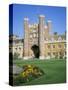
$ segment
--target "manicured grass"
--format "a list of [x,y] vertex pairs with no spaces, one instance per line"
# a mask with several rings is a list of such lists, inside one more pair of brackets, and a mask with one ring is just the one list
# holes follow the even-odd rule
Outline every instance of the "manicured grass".
[[21,67],[26,64],[34,65],[37,66],[43,70],[45,74],[42,76],[29,82],[22,84],[20,85],[30,85],[43,84],[50,84],[61,83],[65,83],[66,81],[66,60],[62,59],[64,60],[60,59],[58,60],[54,59],[52,60],[15,60],[14,63],[15,64],[19,66],[20,67]]

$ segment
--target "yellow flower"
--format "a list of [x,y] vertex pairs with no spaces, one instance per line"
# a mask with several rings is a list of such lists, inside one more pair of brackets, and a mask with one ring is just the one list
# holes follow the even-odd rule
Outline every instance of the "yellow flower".
[[28,65],[28,68],[32,68],[32,66],[30,65]]
[[29,72],[32,73],[33,72],[33,68],[28,69]]
[[23,71],[22,76],[25,77],[26,75],[25,71],[24,73]]

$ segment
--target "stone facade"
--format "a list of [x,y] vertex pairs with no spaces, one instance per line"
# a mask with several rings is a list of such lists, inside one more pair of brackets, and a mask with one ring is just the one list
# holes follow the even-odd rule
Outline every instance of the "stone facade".
[[[65,58],[66,56],[66,34],[64,33],[61,35],[56,34],[58,33],[53,33],[52,30],[52,21],[48,20],[46,23],[46,19],[44,15],[40,15],[39,17],[39,21],[38,23],[30,24],[29,21],[30,21],[28,18],[24,18],[24,41],[23,39],[19,39],[18,37],[11,36],[15,39],[13,39],[13,43],[12,48],[11,46],[11,44],[8,46],[13,49],[12,50],[13,55],[15,53],[19,53],[19,58],[27,59],[32,58],[46,59],[53,58]],[[11,49],[9,51],[11,52]]]
[[22,58],[23,56],[23,39],[20,39],[18,36],[14,35],[12,37],[12,34],[9,38],[9,54],[13,54],[11,55],[14,56],[14,54],[18,54],[18,58]]
[[39,23],[37,24],[30,24],[28,19],[26,17],[24,20],[24,28],[25,32],[24,43],[24,52],[23,50],[24,54],[26,50],[27,53],[22,56],[24,57],[28,57],[23,59],[27,59],[35,57],[36,58],[35,52],[36,53],[35,51],[31,49],[33,46],[37,46],[39,49],[37,54],[38,54],[40,59],[51,58],[56,57],[60,57],[61,53],[63,55],[65,55],[66,52],[65,49],[66,51],[65,47],[66,49],[65,35],[58,35],[52,34],[52,23],[49,19],[46,24],[45,16],[44,15],[40,15],[39,18]]

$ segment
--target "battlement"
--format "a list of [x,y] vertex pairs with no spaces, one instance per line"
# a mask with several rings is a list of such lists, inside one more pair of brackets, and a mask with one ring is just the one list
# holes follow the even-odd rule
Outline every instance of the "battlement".
[[38,24],[36,23],[32,24],[29,24],[29,28],[34,28],[38,27]]

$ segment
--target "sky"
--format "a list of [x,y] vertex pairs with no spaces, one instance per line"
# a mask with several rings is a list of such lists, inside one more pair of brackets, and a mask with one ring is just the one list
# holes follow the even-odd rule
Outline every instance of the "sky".
[[[24,18],[27,17],[29,18],[29,23],[31,24],[40,22],[39,21],[39,15],[41,15],[41,14],[45,16],[45,22],[46,24],[48,20],[51,20],[52,22],[52,32],[57,32],[59,34],[63,34],[66,30],[66,8],[64,7],[51,6],[47,6],[33,5],[29,5],[23,4],[25,5],[21,4],[13,4],[13,28],[12,29],[11,28],[9,32],[11,34],[12,34],[12,30],[13,29],[13,34],[19,36],[21,38],[25,37],[24,36]],[[10,19],[12,17],[12,13],[9,17]],[[8,22],[11,24],[10,22],[12,21]],[[9,10],[11,13],[10,9]]]

